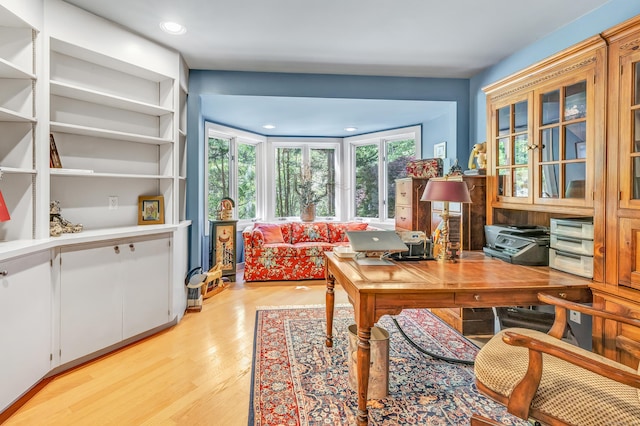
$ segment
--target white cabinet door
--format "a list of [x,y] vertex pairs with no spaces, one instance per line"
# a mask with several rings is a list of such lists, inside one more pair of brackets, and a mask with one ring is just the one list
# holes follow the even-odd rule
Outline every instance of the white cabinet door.
[[60,325],[61,363],[65,363],[109,346],[122,340],[122,282],[119,265],[123,249],[117,245],[96,245],[83,245],[76,248],[65,248],[61,249]]
[[0,261],[0,339],[2,350],[0,350],[0,412],[12,403],[33,385],[43,378],[50,368],[51,344],[51,308],[52,298],[50,256],[50,251],[45,251],[5,261]]
[[123,338],[126,339],[168,322],[169,318],[169,288],[170,266],[170,239],[165,237],[152,239],[137,239],[121,245],[122,254],[121,261],[123,277]]

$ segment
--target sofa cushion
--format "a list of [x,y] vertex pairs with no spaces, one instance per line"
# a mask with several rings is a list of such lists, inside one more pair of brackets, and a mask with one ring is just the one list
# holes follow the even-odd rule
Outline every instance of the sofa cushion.
[[279,224],[271,224],[264,223],[256,225],[255,229],[261,231],[263,235],[265,244],[284,243],[284,240],[281,228]]
[[360,231],[368,229],[368,224],[360,222],[351,222],[347,223],[328,223],[329,235],[329,241],[333,243],[344,242],[348,242],[348,239],[346,235],[346,231]]
[[305,242],[329,242],[329,236],[327,224],[322,222],[312,223],[302,223],[294,222],[291,224],[292,236],[291,243],[293,244]]

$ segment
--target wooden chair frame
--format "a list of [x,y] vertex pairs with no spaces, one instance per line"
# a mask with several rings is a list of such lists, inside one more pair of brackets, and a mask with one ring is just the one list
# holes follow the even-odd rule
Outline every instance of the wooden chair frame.
[[[476,379],[476,385],[480,391],[495,400],[506,406],[508,412],[525,420],[531,418],[539,420],[550,425],[562,425],[567,424],[531,408],[531,403],[539,387],[543,369],[543,353],[556,357],[592,372],[635,388],[640,389],[640,376],[585,356],[588,352],[580,347],[572,351],[514,332],[506,331],[502,341],[510,345],[529,348],[529,359],[527,372],[523,378],[516,386],[508,398],[489,389]],[[555,306],[555,321],[547,334],[560,340],[564,333],[568,316],[568,309],[593,316],[640,328],[640,320],[619,315],[599,309],[544,294],[538,294],[538,299],[543,303]],[[640,358],[640,343],[619,335],[617,342],[618,346],[623,348],[635,357]],[[475,421],[481,420],[476,416]]]

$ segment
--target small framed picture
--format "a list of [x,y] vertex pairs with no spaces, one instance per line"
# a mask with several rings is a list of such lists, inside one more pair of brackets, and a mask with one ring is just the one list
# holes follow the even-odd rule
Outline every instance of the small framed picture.
[[138,203],[138,225],[159,224],[164,224],[164,200],[163,196],[140,196]]
[[576,154],[576,158],[581,159],[585,159],[586,157],[586,142],[577,142],[576,144],[575,142]]
[[435,144],[434,147],[434,158],[439,158],[443,159],[446,158],[446,142],[440,142],[442,143]]

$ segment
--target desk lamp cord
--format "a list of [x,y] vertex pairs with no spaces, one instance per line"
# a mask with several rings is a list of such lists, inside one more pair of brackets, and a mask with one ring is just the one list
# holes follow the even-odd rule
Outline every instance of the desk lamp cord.
[[421,347],[412,340],[402,329],[395,317],[391,317],[395,325],[404,338],[406,339],[408,343],[420,352],[429,356],[433,358],[441,360],[452,363],[456,363],[468,365],[474,365],[474,361],[448,357],[439,355],[431,352]]

